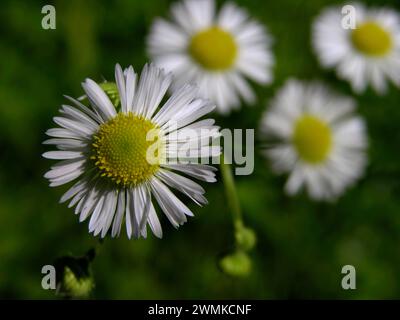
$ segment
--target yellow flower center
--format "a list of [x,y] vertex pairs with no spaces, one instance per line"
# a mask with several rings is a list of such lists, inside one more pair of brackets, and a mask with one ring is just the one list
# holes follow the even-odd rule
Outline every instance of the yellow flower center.
[[391,49],[393,44],[392,42],[392,38],[389,32],[375,22],[369,21],[358,25],[357,28],[352,31],[351,35],[351,39],[356,49],[363,53],[367,55],[376,56],[381,56],[387,54]]
[[316,117],[309,115],[305,115],[297,120],[293,136],[293,143],[301,159],[312,164],[317,164],[323,162],[327,157],[332,146],[332,133],[328,124]]
[[159,133],[159,128],[149,120],[138,116],[132,113],[123,114],[119,113],[116,117],[101,125],[98,131],[94,136],[92,146],[92,154],[91,158],[102,175],[110,179],[119,185],[128,186],[135,186],[149,179],[159,168],[159,156],[161,156]]
[[206,69],[216,71],[229,69],[234,64],[237,54],[237,45],[232,35],[218,27],[214,26],[205,30],[201,31],[193,36],[189,45],[188,50],[192,58],[199,64]]

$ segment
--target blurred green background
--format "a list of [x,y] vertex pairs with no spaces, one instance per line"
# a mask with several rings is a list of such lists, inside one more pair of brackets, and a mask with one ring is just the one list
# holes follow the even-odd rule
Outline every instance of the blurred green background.
[[[206,186],[209,205],[201,209],[189,203],[196,216],[177,231],[162,217],[164,237],[161,241],[152,236],[145,240],[127,240],[125,234],[117,239],[106,239],[92,267],[96,283],[93,298],[149,299],[204,298],[253,298],[262,299],[285,298],[400,298],[400,164],[399,159],[400,133],[400,91],[392,86],[386,96],[380,97],[369,91],[357,97],[360,112],[367,120],[370,139],[369,164],[365,177],[335,204],[312,203],[304,194],[290,199],[282,193],[285,178],[272,175],[265,160],[256,151],[255,172],[250,176],[236,177],[246,224],[257,232],[258,245],[250,254],[254,267],[247,278],[233,278],[221,272],[217,265],[219,255],[231,249],[233,242],[232,218],[225,201],[222,182]],[[87,76],[100,81],[104,78],[112,80],[116,61],[125,66],[131,64],[139,71],[148,60],[144,43],[152,20],[157,16],[166,16],[170,2],[157,0],[145,1],[7,1],[2,0],[0,13],[0,298],[54,298],[54,292],[41,289],[41,268],[63,254],[81,255],[98,241],[88,233],[87,222],[79,224],[71,209],[57,202],[67,187],[49,188],[43,176],[51,163],[40,156],[46,149],[42,144],[45,130],[53,126],[51,119],[65,100],[62,95],[81,96],[80,82]],[[255,106],[247,106],[225,118],[216,116],[221,126],[231,128],[257,128],[260,117],[268,101],[289,76],[305,79],[321,79],[341,93],[353,95],[349,85],[336,79],[335,74],[320,68],[310,48],[310,29],[312,20],[326,5],[343,2],[320,0],[290,0],[268,1],[236,1],[268,27],[275,40],[273,48],[276,59],[274,84],[266,88],[255,86],[259,99]],[[341,287],[341,267],[347,264],[355,265],[357,272],[357,289],[345,291]],[[57,30],[43,30],[41,9],[44,4],[54,4],[57,11]],[[390,6],[400,11],[400,1],[364,1],[364,3]]]

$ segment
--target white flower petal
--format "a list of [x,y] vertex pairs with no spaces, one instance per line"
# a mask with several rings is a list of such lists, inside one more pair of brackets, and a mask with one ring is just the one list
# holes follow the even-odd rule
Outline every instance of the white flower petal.
[[157,174],[157,177],[168,185],[180,191],[186,195],[199,205],[203,205],[208,203],[206,198],[203,195],[206,191],[198,184],[189,179],[175,173],[174,172],[161,169]]
[[90,79],[86,79],[82,86],[86,93],[89,100],[94,108],[100,112],[105,119],[110,119],[116,115],[116,111],[113,105],[107,95],[100,87],[97,83]]
[[133,104],[134,106],[134,112],[147,118],[151,118],[165,94],[170,84],[171,80],[171,74],[165,75],[164,71],[158,68],[152,64],[148,65],[146,64],[144,68],[140,77],[137,94],[135,96]]
[[72,151],[48,151],[50,152],[45,152],[43,155],[44,158],[58,160],[75,159],[80,158],[84,155],[80,152]]
[[73,107],[67,105],[63,105],[62,108],[61,113],[63,113],[71,118],[71,119],[81,123],[85,126],[91,129],[91,131],[96,131],[99,127],[99,123],[94,119],[93,119],[84,113]]
[[158,238],[162,238],[163,234],[160,222],[157,215],[153,205],[151,201],[150,203],[150,207],[149,212],[148,222],[152,231]]
[[119,192],[118,198],[117,211],[115,215],[114,220],[112,227],[112,237],[114,237],[119,236],[121,228],[123,218],[125,210],[126,197],[126,193],[124,189]]
[[153,178],[150,182],[152,192],[156,199],[160,207],[170,221],[173,226],[177,228],[180,225],[186,222],[187,220],[185,215],[193,216],[193,214],[163,183],[156,178]]
[[52,170],[48,171],[44,176],[45,178],[50,179],[54,179],[73,172],[83,167],[86,162],[86,159],[82,158],[81,160],[65,160],[56,165],[52,167]]
[[115,69],[115,75],[116,83],[118,90],[121,103],[121,108],[122,112],[126,113],[128,111],[126,97],[126,92],[125,77],[121,67],[119,64],[116,64]]
[[56,123],[60,126],[77,134],[85,138],[90,138],[93,133],[95,131],[88,126],[87,127],[81,123],[62,117],[54,117],[53,119],[55,123]]

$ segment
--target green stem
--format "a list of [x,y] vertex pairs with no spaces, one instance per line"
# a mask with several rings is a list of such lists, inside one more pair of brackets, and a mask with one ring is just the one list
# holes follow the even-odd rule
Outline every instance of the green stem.
[[242,214],[239,200],[232,172],[231,165],[225,163],[223,155],[221,155],[220,160],[220,166],[222,178],[224,184],[226,197],[227,198],[228,206],[233,216],[233,223],[236,230],[244,226],[243,225]]

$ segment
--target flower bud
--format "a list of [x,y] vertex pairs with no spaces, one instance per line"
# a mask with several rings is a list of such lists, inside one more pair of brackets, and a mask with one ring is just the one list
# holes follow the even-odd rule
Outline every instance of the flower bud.
[[75,273],[67,266],[64,268],[64,272],[62,280],[59,284],[58,291],[59,294],[65,297],[73,298],[77,299],[88,298],[90,295],[94,286],[94,282],[91,276],[86,276],[80,277]]
[[249,257],[244,251],[238,250],[231,254],[227,255],[220,260],[220,266],[223,272],[229,275],[236,277],[245,277],[250,273],[251,269],[251,260]]
[[243,226],[241,226],[237,228],[235,232],[235,236],[236,242],[239,248],[245,251],[248,251],[254,248],[255,245],[257,240],[255,232],[251,229]]
[[115,107],[116,107],[119,105],[120,101],[119,93],[118,92],[117,85],[113,82],[101,82],[103,83],[99,83],[99,85],[104,91],[108,96]]

